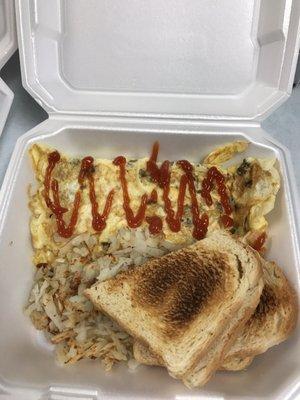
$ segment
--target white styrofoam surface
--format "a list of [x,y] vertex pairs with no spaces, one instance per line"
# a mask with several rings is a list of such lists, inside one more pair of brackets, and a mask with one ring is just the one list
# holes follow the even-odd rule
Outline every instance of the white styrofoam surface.
[[0,201],[0,280],[1,284],[0,299],[0,324],[2,328],[0,344],[0,372],[3,388],[11,393],[17,393],[18,387],[30,387],[32,400],[39,399],[43,392],[49,396],[58,386],[63,394],[69,390],[74,399],[79,387],[86,394],[86,398],[102,399],[115,398],[166,399],[208,398],[287,399],[297,398],[295,394],[299,383],[300,344],[299,327],[291,339],[256,359],[253,365],[246,373],[218,373],[212,381],[201,390],[189,391],[159,368],[141,367],[133,373],[121,366],[109,374],[103,372],[97,362],[81,362],[74,366],[63,368],[56,366],[53,353],[22,311],[32,284],[33,267],[31,261],[32,251],[28,227],[29,213],[27,205],[27,188],[34,178],[27,151],[33,142],[43,142],[68,153],[112,158],[119,153],[134,157],[147,155],[154,140],[159,139],[161,146],[161,158],[198,160],[216,145],[236,139],[245,138],[253,143],[247,153],[257,156],[277,157],[282,179],[282,186],[274,211],[269,215],[270,225],[271,248],[268,257],[275,260],[281,265],[299,293],[299,254],[295,212],[297,208],[294,184],[290,176],[290,165],[286,152],[257,127],[249,128],[199,126],[191,124],[152,124],[133,121],[113,121],[103,122],[81,119],[71,122],[51,118],[19,139],[6,176]]
[[13,99],[13,94],[12,92],[4,82],[0,78],[0,137],[4,126],[11,106]]
[[16,29],[15,23],[14,0],[0,0],[0,70],[17,48]]
[[[2,390],[8,393],[27,395],[33,400],[43,398],[69,398],[104,399],[108,398],[175,399],[198,398],[296,399],[299,394],[300,349],[299,342],[299,328],[289,341],[257,358],[249,371],[240,374],[220,373],[202,390],[189,391],[160,369],[142,367],[133,374],[121,367],[106,375],[95,362],[83,362],[69,368],[57,368],[51,351],[21,311],[32,283],[31,246],[28,227],[27,188],[33,177],[27,153],[28,146],[35,141],[43,141],[61,150],[83,155],[88,154],[108,157],[126,153],[134,157],[145,154],[145,150],[158,137],[162,146],[161,157],[198,159],[216,145],[236,138],[247,137],[253,144],[248,152],[256,156],[276,155],[283,179],[276,209],[270,215],[271,248],[269,256],[281,264],[299,293],[299,235],[296,218],[298,208],[292,170],[287,151],[277,144],[257,126],[218,123],[208,126],[178,118],[255,119],[263,117],[287,97],[291,87],[299,38],[299,0],[236,0],[166,1],[92,0],[88,2],[81,0],[17,0],[18,25],[24,86],[50,113],[60,113],[20,138],[13,154],[0,195],[0,308],[5,306],[0,316],[2,329],[0,371]],[[179,120],[161,122],[157,119],[105,119],[102,114],[174,117]]]
[[[1,71],[0,75],[11,88],[15,95],[9,118],[5,126],[0,142],[0,188],[3,181],[4,176],[17,139],[26,132],[48,118],[47,114],[34,100],[22,86],[19,61],[17,53],[6,67]],[[298,160],[299,156],[300,140],[300,85],[294,87],[291,95],[286,102],[262,123],[263,129],[270,133],[275,138],[289,149],[292,159],[299,194],[300,192],[300,172]]]
[[[0,0],[0,70],[16,49],[17,44],[16,33],[15,19],[14,6],[14,0]],[[6,86],[4,82],[0,78],[0,136],[1,134],[8,115],[11,104],[13,100],[13,94],[10,89]]]
[[182,0],[138,0],[101,0],[54,0],[48,3],[41,0],[18,0],[18,17],[22,64],[26,69],[23,79],[24,86],[50,112],[107,115],[146,115],[216,119],[258,119],[264,117],[282,102],[290,92],[296,63],[296,48],[299,42],[299,26],[300,4],[298,0],[202,0],[198,1]]

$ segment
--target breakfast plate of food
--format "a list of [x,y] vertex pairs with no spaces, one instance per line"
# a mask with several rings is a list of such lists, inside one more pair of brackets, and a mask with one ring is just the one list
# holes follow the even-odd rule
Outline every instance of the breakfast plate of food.
[[157,2],[59,0],[51,2],[16,0],[16,10],[23,86],[49,114],[48,119],[20,137],[13,153],[0,194],[0,317],[1,333],[0,392],[33,400],[48,399],[175,399],[236,398],[295,399],[299,394],[300,349],[297,310],[299,290],[299,208],[289,151],[261,128],[261,121],[287,99],[291,90],[299,38],[299,11],[295,1],[282,2],[275,8],[271,2],[241,1]]
[[[268,215],[276,205],[276,197],[280,187],[280,179],[274,158],[242,157],[250,143],[243,141],[235,141],[216,148],[196,164],[186,160],[159,160],[159,142],[154,143],[148,157],[132,159],[120,155],[111,160],[87,156],[80,158],[67,155],[43,144],[35,144],[30,147],[29,152],[37,183],[36,190],[30,189],[29,206],[31,212],[30,227],[36,271],[25,311],[35,328],[44,332],[48,341],[54,345],[57,361],[63,365],[74,364],[85,358],[98,359],[108,371],[117,363],[125,362],[132,368],[141,364],[165,366],[172,376],[182,379],[187,386],[196,387],[205,384],[217,369],[242,370],[250,364],[255,356],[286,339],[295,327],[297,311],[294,291],[277,264],[262,259],[268,245]],[[238,153],[242,162],[235,164],[230,161]]]
[[[29,380],[49,387],[50,393],[61,393],[76,380],[77,384],[71,393],[87,393],[86,387],[108,390],[113,385],[118,392],[134,392],[136,396],[142,395],[146,382],[158,383],[166,398],[179,393],[186,397],[193,393],[248,391],[257,374],[264,372],[264,385],[273,379],[273,371],[265,372],[279,358],[292,379],[296,371],[290,361],[298,339],[293,333],[297,324],[297,307],[294,242],[290,216],[288,182],[282,162],[282,153],[267,145],[255,143],[248,136],[237,133],[167,133],[163,134],[106,131],[70,129],[55,132],[55,126],[44,123],[44,134],[28,133],[20,154],[13,161],[13,191],[2,192],[3,215],[1,254],[9,263],[9,269],[1,273],[2,282],[7,282],[19,273],[12,292],[10,284],[2,285],[2,296],[10,298],[9,308],[14,311],[0,316],[6,345],[2,349],[8,362],[2,368],[9,368],[11,381],[24,382]],[[12,362],[19,357],[16,342],[33,359],[26,369],[23,363],[12,369]],[[149,385],[147,397],[155,396],[157,387]],[[135,150],[125,147],[134,134]]]

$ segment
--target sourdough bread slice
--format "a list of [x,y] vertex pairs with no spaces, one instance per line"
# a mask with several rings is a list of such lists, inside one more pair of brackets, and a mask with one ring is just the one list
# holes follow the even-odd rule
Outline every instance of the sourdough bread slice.
[[196,369],[199,379],[195,379],[193,374],[190,380],[184,380],[189,386],[200,385],[206,382],[222,361],[228,346],[236,336],[236,331],[254,311],[259,301],[263,286],[261,263],[253,250],[245,244],[223,231],[219,231],[189,247],[148,262],[138,268],[127,271],[110,280],[96,284],[85,292],[94,305],[118,322],[128,333],[149,347],[149,349],[160,357],[171,375],[178,378],[184,378]]

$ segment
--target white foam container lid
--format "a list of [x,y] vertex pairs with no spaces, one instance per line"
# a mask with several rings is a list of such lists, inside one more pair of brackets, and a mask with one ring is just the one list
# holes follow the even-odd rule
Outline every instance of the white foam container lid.
[[[0,0],[0,70],[5,64],[17,48],[16,30],[15,23],[15,19],[14,4],[13,0]],[[0,136],[1,134],[9,112],[13,99],[13,93],[4,82],[0,78]]]
[[291,91],[298,49],[300,4],[297,0],[200,0],[147,0],[71,0],[17,0],[17,20],[23,83],[26,88],[49,113],[49,119],[21,137],[16,146],[0,193],[0,354],[0,377],[2,391],[12,398],[45,399],[208,399],[295,399],[300,397],[300,357],[299,324],[294,335],[285,343],[256,358],[253,364],[245,373],[218,373],[204,388],[191,391],[173,379],[161,368],[140,367],[132,373],[121,365],[106,375],[97,362],[84,361],[70,367],[62,368],[56,365],[52,350],[23,314],[22,310],[32,284],[33,270],[31,260],[32,250],[28,225],[30,215],[27,205],[27,188],[34,178],[27,151],[34,142],[42,142],[68,153],[112,158],[120,153],[134,157],[145,156],[156,138],[161,142],[161,158],[198,160],[216,146],[232,140],[245,139],[252,142],[246,155],[277,158],[283,184],[275,208],[269,216],[271,246],[268,257],[279,263],[299,293],[299,217],[296,190],[288,151],[260,128],[260,121],[286,99]]

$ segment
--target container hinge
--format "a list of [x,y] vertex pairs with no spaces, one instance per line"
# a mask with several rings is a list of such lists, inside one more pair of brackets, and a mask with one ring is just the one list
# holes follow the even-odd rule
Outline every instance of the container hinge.
[[96,390],[90,390],[73,388],[55,387],[50,387],[48,393],[44,394],[40,399],[41,400],[98,400],[98,391]]

